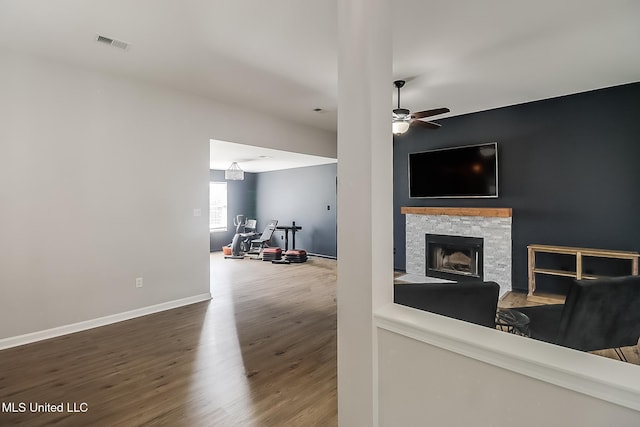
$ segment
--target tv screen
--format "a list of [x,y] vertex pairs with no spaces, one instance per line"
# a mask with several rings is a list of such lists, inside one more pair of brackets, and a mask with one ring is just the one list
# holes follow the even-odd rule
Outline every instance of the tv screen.
[[498,186],[497,143],[483,144],[441,149],[409,154],[409,190],[411,198],[445,198],[498,197]]

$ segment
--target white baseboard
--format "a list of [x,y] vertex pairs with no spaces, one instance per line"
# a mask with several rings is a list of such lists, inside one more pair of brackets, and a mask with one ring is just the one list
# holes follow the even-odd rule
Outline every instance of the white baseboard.
[[0,350],[6,349],[39,341],[57,337],[115,323],[151,314],[176,308],[208,300],[212,299],[210,292],[198,295],[140,308],[129,311],[62,326],[8,338],[0,339]]

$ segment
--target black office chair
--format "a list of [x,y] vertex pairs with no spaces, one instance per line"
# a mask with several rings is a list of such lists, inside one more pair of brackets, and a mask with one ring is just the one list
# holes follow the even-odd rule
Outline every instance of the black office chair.
[[530,317],[530,329],[532,338],[583,351],[590,351],[614,348],[622,360],[626,360],[619,348],[636,345],[640,334],[640,276],[625,276],[627,277],[606,278],[594,280],[574,280],[571,285],[564,304],[514,308]]
[[278,221],[276,220],[270,220],[264,230],[260,238],[251,240],[249,254],[260,254],[263,248],[268,247],[272,236],[276,228]]

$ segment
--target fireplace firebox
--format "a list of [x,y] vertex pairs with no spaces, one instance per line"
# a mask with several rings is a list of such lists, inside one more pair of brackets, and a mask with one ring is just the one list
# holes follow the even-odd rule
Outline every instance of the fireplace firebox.
[[426,242],[425,250],[426,262],[426,276],[434,277],[449,280],[460,281],[483,280],[483,238],[433,234],[425,234]]

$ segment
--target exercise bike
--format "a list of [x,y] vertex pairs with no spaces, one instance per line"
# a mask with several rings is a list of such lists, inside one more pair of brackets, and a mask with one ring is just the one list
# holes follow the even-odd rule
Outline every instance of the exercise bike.
[[244,215],[240,214],[235,217],[233,221],[236,231],[230,246],[232,251],[231,255],[225,256],[225,258],[236,259],[242,259],[245,257],[245,253],[250,251],[251,245],[251,241],[258,235],[255,231],[256,224],[256,220],[247,219]]

